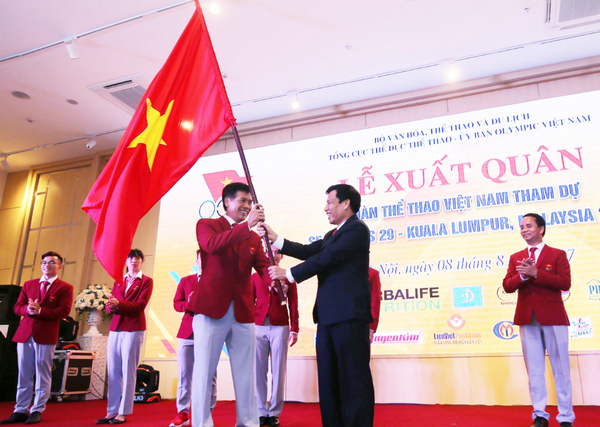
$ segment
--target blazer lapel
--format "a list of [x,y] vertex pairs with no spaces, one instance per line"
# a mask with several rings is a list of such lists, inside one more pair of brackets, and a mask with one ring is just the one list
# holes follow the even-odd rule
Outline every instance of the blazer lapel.
[[[219,220],[219,224],[221,227],[221,232],[225,232],[233,229],[233,227],[229,222],[223,215]],[[239,256],[239,251],[238,244],[235,244],[230,246],[233,250],[235,254]],[[234,225],[237,226],[238,224]]]
[[338,235],[339,237],[339,233],[343,232],[348,225],[358,219],[356,215],[354,215],[349,218],[346,221],[339,229],[337,228],[331,230],[327,233],[323,239],[323,247],[327,246],[332,240],[337,238]]
[[323,238],[323,241],[322,248],[324,248],[331,242],[334,237],[333,235],[333,231],[336,230],[335,228],[334,230],[330,230]]
[[56,289],[60,286],[60,282],[58,278],[52,283],[52,284],[47,287],[43,300],[41,297],[41,282],[39,288],[38,286],[39,298],[40,303],[48,299],[50,295],[55,293]]
[[545,258],[546,258],[550,251],[550,248],[547,246],[549,245],[544,245],[536,263],[536,268],[538,268],[542,265]]
[[123,285],[125,286],[124,293],[124,299],[127,300],[128,300],[131,295],[133,295],[134,290],[139,287],[140,282],[141,284],[142,279],[140,279],[136,278],[129,288],[128,290],[125,284]]

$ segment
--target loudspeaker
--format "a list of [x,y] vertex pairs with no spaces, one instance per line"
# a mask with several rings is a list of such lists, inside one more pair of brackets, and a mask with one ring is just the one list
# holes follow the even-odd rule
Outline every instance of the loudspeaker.
[[0,323],[8,323],[20,320],[20,316],[18,316],[14,313],[13,309],[21,290],[21,287],[16,285],[0,285]]
[[72,341],[76,339],[79,327],[79,323],[71,317],[69,316],[60,320],[59,331],[59,335],[58,337],[59,341]]

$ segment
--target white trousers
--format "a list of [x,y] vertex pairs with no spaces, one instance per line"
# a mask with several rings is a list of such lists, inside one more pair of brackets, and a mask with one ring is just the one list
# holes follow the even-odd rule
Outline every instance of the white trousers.
[[529,379],[529,390],[534,410],[531,418],[541,417],[549,419],[550,415],[545,410],[547,403],[547,393],[545,377],[545,350],[547,350],[553,373],[557,395],[557,404],[559,413],[557,417],[557,422],[572,422],[576,419],[573,411],[568,344],[569,333],[567,325],[542,325],[534,318],[529,325],[520,326],[520,332],[522,348]]
[[[256,376],[256,388],[259,416],[264,417],[280,417],[283,408],[287,363],[288,343],[290,326],[276,326],[270,325],[256,326],[256,362],[255,366]],[[272,376],[271,389],[271,398],[267,401],[268,383],[268,369],[269,353],[271,356],[271,372]]]
[[[194,359],[194,339],[178,339],[177,356],[178,377],[177,400],[176,398],[177,408],[177,412],[185,411],[189,412],[191,400],[192,382]],[[212,383],[211,405],[210,408],[212,411],[216,405],[217,397],[217,377],[215,372]]]
[[108,399],[107,414],[130,415],[133,411],[133,405],[135,390],[137,371],[142,344],[144,339],[145,331],[135,331],[131,332],[121,331],[110,331],[107,346],[107,360],[108,382],[107,401]]
[[29,406],[32,400],[34,388],[34,373],[35,375],[35,400],[31,408],[31,412],[44,412],[47,401],[50,396],[51,382],[52,378],[51,374],[53,358],[56,344],[39,344],[34,341],[31,335],[25,343],[17,343],[18,363],[18,383],[17,388],[16,403],[14,412],[27,414]]
[[239,323],[234,318],[233,301],[226,314],[220,320],[199,314],[195,315],[193,319],[194,345],[194,358],[192,404],[192,427],[214,427],[210,409],[212,381],[216,371],[224,342],[228,348],[236,399],[236,427],[259,427],[258,412],[256,402],[254,369],[255,351],[256,344],[254,323]]

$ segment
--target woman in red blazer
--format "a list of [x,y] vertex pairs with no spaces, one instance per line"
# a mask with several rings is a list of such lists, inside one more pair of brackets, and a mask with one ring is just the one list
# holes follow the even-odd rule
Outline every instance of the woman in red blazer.
[[144,311],[151,297],[153,286],[153,279],[142,274],[141,268],[144,258],[142,251],[138,249],[132,249],[126,261],[127,273],[124,277],[123,284],[115,283],[111,296],[106,307],[106,311],[113,314],[108,340],[107,349],[108,389],[107,397],[108,403],[106,417],[96,420],[96,424],[123,424],[126,420],[126,416],[132,413],[135,390],[137,366],[146,328],[146,321]]

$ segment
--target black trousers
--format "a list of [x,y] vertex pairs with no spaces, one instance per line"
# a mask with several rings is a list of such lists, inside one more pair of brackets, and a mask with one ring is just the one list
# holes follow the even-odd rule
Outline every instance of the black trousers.
[[323,427],[372,427],[374,416],[374,390],[371,372],[369,364],[370,356],[369,323],[357,319],[329,325],[318,325],[316,351],[317,355],[320,408]]

